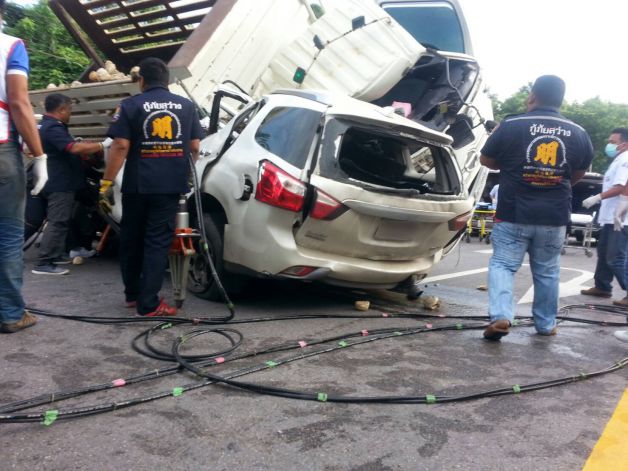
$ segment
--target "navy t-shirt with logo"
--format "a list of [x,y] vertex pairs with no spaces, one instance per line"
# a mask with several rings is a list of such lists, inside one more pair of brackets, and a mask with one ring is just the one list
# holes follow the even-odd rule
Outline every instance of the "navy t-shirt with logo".
[[190,140],[203,138],[202,131],[195,107],[191,101],[168,91],[165,87],[150,87],[140,94],[123,100],[113,119],[107,135],[112,138],[123,138],[130,141],[130,147],[125,166],[121,191],[125,193],[155,194],[188,193],[189,145]]
[[47,161],[48,181],[43,189],[44,193],[61,192],[71,192],[83,189],[86,185],[85,176],[82,168],[81,157],[69,152],[76,139],[70,134],[66,124],[52,116],[44,115],[39,126],[39,133],[43,148],[48,157]]
[[482,154],[497,161],[500,170],[497,219],[514,223],[556,226],[566,225],[570,222],[571,202],[571,185],[570,180],[573,172],[588,169],[593,158],[593,149],[590,138],[583,128],[563,117],[557,109],[542,107],[526,113],[505,118],[487,141],[482,150]]

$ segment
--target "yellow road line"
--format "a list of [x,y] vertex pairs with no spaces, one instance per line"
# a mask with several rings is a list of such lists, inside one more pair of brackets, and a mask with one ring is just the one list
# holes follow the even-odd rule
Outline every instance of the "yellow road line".
[[628,471],[628,389],[626,389],[605,429],[591,453],[582,471]]

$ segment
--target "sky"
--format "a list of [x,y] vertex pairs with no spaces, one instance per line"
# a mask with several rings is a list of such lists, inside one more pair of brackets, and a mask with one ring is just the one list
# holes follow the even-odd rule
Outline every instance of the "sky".
[[468,24],[476,57],[492,92],[505,99],[539,75],[554,74],[564,79],[567,87],[566,96],[567,101],[582,101],[596,96],[612,102],[628,104],[628,55],[625,50],[628,43],[628,29],[625,24],[628,17],[628,0],[596,0],[592,2],[583,0],[460,0]]
[[[583,0],[459,0],[464,11],[470,31],[475,53],[491,91],[503,100],[540,75],[547,74],[559,75],[565,80],[567,87],[566,100],[581,102],[597,96],[608,101],[628,104],[628,56],[625,51],[628,40],[628,29],[625,25],[628,18],[628,0],[596,0],[592,2]],[[35,0],[18,0],[17,3],[24,5],[32,4]]]

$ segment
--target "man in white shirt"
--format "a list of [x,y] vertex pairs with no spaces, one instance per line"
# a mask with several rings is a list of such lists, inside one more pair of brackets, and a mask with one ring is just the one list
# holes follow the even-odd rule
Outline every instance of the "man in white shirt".
[[594,278],[596,286],[581,291],[581,294],[606,298],[610,298],[612,294],[612,281],[615,276],[623,291],[626,291],[625,268],[626,250],[628,246],[628,216],[624,216],[618,231],[614,230],[614,216],[624,187],[628,182],[628,128],[617,128],[612,131],[605,149],[606,155],[613,160],[605,174],[602,193],[590,197],[584,200],[582,204],[584,208],[589,208],[599,203],[602,203],[598,213],[598,221],[601,226],[600,234],[597,244],[597,250],[598,258]]
[[497,207],[498,199],[499,188],[499,184],[495,184],[497,185],[494,185],[489,194],[489,195],[491,199],[491,203],[494,209],[498,208]]
[[[619,202],[616,209],[614,223],[615,221],[615,230],[621,230],[623,227],[623,223],[625,218],[628,213],[628,184],[619,197]],[[617,330],[614,335],[619,340],[628,343],[628,330]],[[613,301],[613,304],[619,306],[628,308],[628,295],[622,299]],[[625,128],[624,131],[619,133],[624,143],[628,142],[628,129]],[[626,278],[628,281],[628,264],[626,264],[624,272]],[[617,147],[622,143],[620,142]]]
[[[35,157],[33,169],[34,181],[33,196],[41,191],[47,180],[47,156],[43,152],[28,93],[28,81],[29,65],[28,56],[24,43],[18,38],[0,32],[0,282],[0,333],[15,333],[36,324],[36,317],[25,310],[25,306],[21,291],[23,280],[23,256],[22,249],[24,233],[24,218],[26,189],[24,167],[19,135]],[[4,8],[5,0],[0,0],[0,24],[2,20],[1,15]]]

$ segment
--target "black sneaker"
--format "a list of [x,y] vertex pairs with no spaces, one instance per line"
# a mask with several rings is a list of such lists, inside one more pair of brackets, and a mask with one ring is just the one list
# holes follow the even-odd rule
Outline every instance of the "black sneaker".
[[51,260],[51,263],[55,265],[64,265],[71,264],[72,262],[72,258],[71,258],[64,254],[64,255],[61,256],[55,259]]
[[33,274],[48,275],[65,275],[69,273],[69,269],[59,267],[51,263],[45,264],[36,266],[32,271]]

